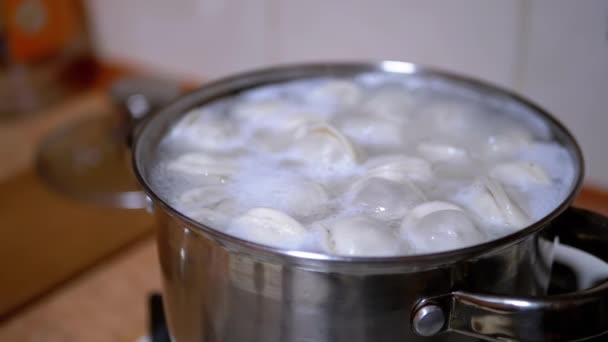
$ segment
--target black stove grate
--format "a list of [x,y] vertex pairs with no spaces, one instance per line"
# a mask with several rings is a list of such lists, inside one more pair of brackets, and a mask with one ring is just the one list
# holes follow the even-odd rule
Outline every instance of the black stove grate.
[[165,317],[161,295],[157,293],[154,293],[149,296],[148,302],[149,316],[149,333],[151,342],[171,342],[169,335]]

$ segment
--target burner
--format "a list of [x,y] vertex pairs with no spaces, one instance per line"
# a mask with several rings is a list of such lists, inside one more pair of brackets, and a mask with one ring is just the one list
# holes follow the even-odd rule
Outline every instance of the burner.
[[147,341],[152,342],[171,342],[169,335],[163,308],[162,298],[160,294],[155,293],[150,295],[148,302],[149,312],[149,336]]

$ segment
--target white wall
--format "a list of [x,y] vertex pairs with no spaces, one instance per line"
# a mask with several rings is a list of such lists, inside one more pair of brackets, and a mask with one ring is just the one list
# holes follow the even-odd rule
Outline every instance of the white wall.
[[515,85],[517,89],[543,105],[561,119],[573,132],[581,144],[586,160],[588,180],[608,187],[608,1],[600,0],[571,1],[567,0],[536,0],[529,3],[527,30],[522,58],[519,62],[520,76]]
[[587,159],[588,181],[608,187],[608,108],[608,0],[530,0],[505,1],[501,0],[352,0],[334,1],[312,0],[88,0],[99,51],[106,58],[141,64],[152,70],[181,77],[207,79],[242,70],[270,64],[308,60],[331,59],[397,59],[419,62],[473,75],[523,92],[553,112],[569,126],[580,140]]

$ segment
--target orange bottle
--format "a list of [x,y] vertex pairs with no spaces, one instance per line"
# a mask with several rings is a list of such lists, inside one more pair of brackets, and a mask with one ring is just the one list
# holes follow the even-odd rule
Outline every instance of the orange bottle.
[[91,53],[90,41],[87,34],[85,16],[81,3],[77,0],[1,0],[0,11],[3,32],[1,61],[6,65],[0,70],[0,98],[15,99],[11,102],[0,103],[0,116],[36,111],[43,107],[63,98],[77,88],[81,88],[92,80],[95,68]]

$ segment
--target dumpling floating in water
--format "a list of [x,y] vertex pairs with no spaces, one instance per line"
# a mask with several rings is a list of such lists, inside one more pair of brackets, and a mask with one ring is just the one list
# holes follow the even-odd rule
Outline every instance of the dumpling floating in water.
[[340,130],[347,136],[361,145],[382,146],[399,146],[403,144],[405,136],[401,126],[395,122],[380,118],[373,118],[368,115],[349,113],[346,115],[342,115],[337,124]]
[[200,180],[204,178],[211,182],[223,182],[228,178],[234,175],[238,170],[237,164],[232,160],[225,157],[203,153],[185,153],[166,164],[167,171],[190,176],[198,176]]
[[433,178],[433,172],[431,164],[427,161],[420,158],[403,155],[387,155],[367,160],[365,167],[369,168],[366,174],[368,177],[375,177],[403,183],[429,183]]
[[255,208],[248,211],[231,221],[226,230],[227,233],[237,236],[237,237],[257,243],[280,248],[298,248],[303,242],[306,236],[307,230],[300,223],[290,216],[280,211],[269,208]]
[[330,223],[323,224],[328,231],[328,241],[326,245],[329,253],[334,254],[348,256],[388,256],[400,254],[400,243],[395,234],[381,222],[365,216],[360,215],[350,217],[342,218]]
[[506,228],[511,231],[525,227],[531,223],[527,214],[522,210],[518,204],[511,199],[501,184],[491,179],[486,178],[479,181],[475,182],[463,191],[455,196],[458,201],[476,215],[479,221],[484,224],[494,227]]
[[244,207],[253,207],[258,206],[271,207],[280,210],[293,217],[301,219],[319,215],[327,211],[329,206],[329,196],[323,186],[318,183],[290,176],[284,177],[282,173],[274,179],[261,179],[255,183],[242,184],[244,182],[236,183],[231,186],[232,191]]
[[330,81],[323,82],[310,91],[306,97],[308,101],[317,104],[334,106],[339,110],[348,108],[358,104],[361,100],[363,92],[359,85],[354,82],[347,80],[328,80]]
[[274,124],[268,118],[287,113],[294,108],[288,101],[281,99],[259,99],[261,100],[246,101],[237,103],[232,107],[231,114],[234,118],[238,120],[251,122],[257,125]]
[[359,208],[367,213],[371,216],[387,221],[403,217],[413,206],[424,199],[422,192],[410,184],[397,183],[386,179],[373,177],[371,178],[365,178],[353,184],[348,193],[349,201],[349,205],[355,208]]
[[469,152],[464,148],[452,144],[429,141],[423,141],[418,144],[416,149],[419,155],[432,162],[469,162]]
[[465,103],[451,101],[446,102],[438,102],[430,104],[423,108],[419,114],[419,118],[428,125],[428,127],[435,131],[438,136],[443,137],[450,137],[460,139],[469,135],[477,133],[479,126],[478,119],[480,115],[475,107]]
[[179,196],[171,201],[172,204],[178,206],[187,215],[201,222],[214,228],[223,228],[228,222],[231,216],[236,214],[238,207],[234,201],[227,192],[225,186],[221,185],[209,185],[191,189],[184,192]]
[[377,90],[372,91],[362,105],[362,109],[374,116],[376,116],[401,124],[410,120],[411,113],[416,104],[416,99],[406,87],[394,84],[379,87]]
[[188,190],[177,196],[174,202],[183,207],[192,207],[196,206],[207,207],[211,207],[216,205],[228,197],[225,187],[220,185],[209,185]]
[[505,132],[490,135],[483,146],[482,155],[487,158],[495,158],[509,156],[516,154],[524,148],[532,143],[533,139],[531,132],[521,129],[513,129]]
[[309,162],[316,162],[324,164],[358,163],[361,158],[360,154],[350,140],[332,126],[323,124],[313,124],[311,125],[306,125],[295,132],[295,140],[290,148],[292,156],[297,160],[301,160]]
[[201,207],[195,207],[185,211],[187,215],[208,226],[215,229],[222,230],[226,227],[230,220],[238,214],[240,207],[233,199],[226,199],[216,204],[215,208]]
[[421,204],[412,209],[402,222],[400,229],[400,233],[402,237],[413,251],[409,252],[418,253],[429,253],[457,249],[477,244],[483,242],[485,238],[484,234],[477,228],[462,208],[451,203],[439,201],[433,201]]
[[208,151],[224,151],[233,149],[240,146],[239,131],[234,123],[221,116],[215,115],[217,113],[204,109],[194,109],[186,115],[174,125],[167,138],[175,140],[177,145],[184,145]]
[[489,172],[490,177],[499,181],[504,184],[518,187],[522,189],[527,189],[531,186],[540,185],[549,185],[551,182],[550,178],[542,167],[536,163],[523,161],[514,161],[510,162],[502,163],[493,167]]

